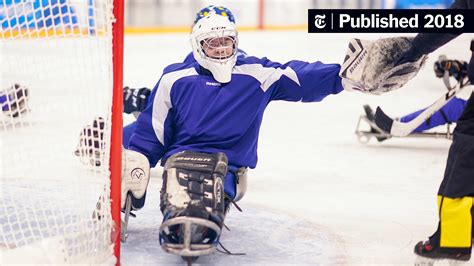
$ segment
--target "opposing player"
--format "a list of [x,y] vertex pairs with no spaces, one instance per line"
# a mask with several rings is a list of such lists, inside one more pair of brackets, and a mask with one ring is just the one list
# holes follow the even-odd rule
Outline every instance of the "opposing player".
[[240,199],[246,191],[241,185],[245,180],[247,169],[256,167],[258,135],[264,111],[269,102],[277,100],[311,102],[317,102],[332,94],[337,94],[344,89],[338,74],[341,66],[337,64],[310,63],[294,60],[282,65],[264,58],[245,56],[238,57],[238,35],[233,22],[215,12],[210,12],[197,21],[192,30],[191,39],[195,62],[173,64],[164,69],[164,73],[151,93],[147,106],[138,117],[136,126],[127,147],[144,155],[153,168],[160,160],[164,170],[161,197],[161,209],[163,213],[163,223],[160,229],[160,243],[167,252],[187,257],[203,255],[212,252],[218,243],[227,208],[231,202]]
[[[456,123],[463,111],[468,101],[459,97],[454,97],[425,121],[412,131],[411,133],[422,133],[435,127],[447,124]],[[436,77],[443,78],[445,74],[454,78],[458,82],[463,82],[467,77],[467,62],[456,60],[444,60],[442,61],[438,61],[434,63],[434,69]],[[416,118],[427,109],[424,108],[396,119],[403,123],[409,122]],[[365,117],[374,124],[375,122],[375,115],[372,108],[368,105],[364,105]],[[363,132],[359,130],[356,133],[361,134],[365,133],[369,134],[371,133],[375,135],[378,141],[383,141],[390,137],[385,137],[380,134],[376,128],[372,127],[370,132]],[[388,136],[391,134],[387,132],[382,132]],[[435,136],[437,137],[445,134],[440,134]],[[449,131],[446,136],[450,136]],[[427,134],[425,136],[433,136]],[[417,137],[421,135],[413,135]]]
[[[472,249],[472,228],[473,220],[472,213],[474,194],[474,92],[470,97],[453,133],[453,141],[450,148],[443,180],[438,191],[438,207],[439,215],[438,230],[425,241],[418,242],[414,248],[414,252],[420,256],[435,259],[470,260]],[[416,68],[404,68],[402,67],[408,65],[413,66],[429,54],[458,36],[460,34],[445,33],[441,34],[423,33],[417,35],[409,44],[402,54],[391,61],[382,62],[384,67],[381,74],[382,78],[390,69],[399,70],[403,68],[403,72],[390,73],[394,77],[408,73],[412,76],[416,73]],[[377,127],[393,132],[393,120],[388,119],[380,112],[376,112]],[[456,0],[450,8],[455,9],[474,9],[474,0]],[[471,41],[471,58],[467,68],[467,74],[471,84],[474,80],[474,41]],[[355,76],[353,80],[361,80],[362,91],[375,91],[384,92],[389,90],[376,84],[367,87],[363,85],[372,85]],[[392,81],[398,82],[393,88],[401,87],[407,80],[400,80],[392,79]],[[392,46],[385,50],[397,53],[400,47]],[[445,99],[452,99],[453,93],[447,92]],[[443,98],[438,102],[443,104]]]

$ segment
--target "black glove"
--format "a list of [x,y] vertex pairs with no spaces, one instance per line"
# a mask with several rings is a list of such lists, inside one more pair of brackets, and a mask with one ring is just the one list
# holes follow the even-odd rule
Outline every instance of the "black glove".
[[445,71],[448,71],[449,75],[449,76],[453,76],[455,79],[459,81],[464,79],[468,74],[467,70],[468,66],[467,62],[463,61],[455,60],[446,60],[444,61],[438,61],[434,63],[434,70],[436,77],[440,78],[444,76]]
[[123,93],[124,93],[123,97],[124,103],[124,112],[128,114],[130,114],[134,112],[142,112],[145,108],[147,105],[149,96],[151,92],[151,90],[147,88],[142,88],[138,89],[126,87],[124,87]]

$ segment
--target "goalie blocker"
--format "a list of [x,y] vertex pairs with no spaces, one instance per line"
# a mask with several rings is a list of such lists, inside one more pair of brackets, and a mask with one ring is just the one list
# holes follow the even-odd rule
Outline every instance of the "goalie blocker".
[[122,153],[123,168],[122,179],[122,184],[121,205],[122,209],[126,209],[125,208],[127,196],[131,196],[131,202],[132,210],[137,210],[142,208],[145,202],[146,190],[149,182],[150,174],[150,166],[148,160],[145,156],[138,152],[130,150],[124,149]]
[[[122,178],[121,187],[121,209],[124,214],[121,224],[121,241],[125,243],[127,236],[127,231],[129,216],[136,216],[131,212],[140,209],[144,206],[146,196],[146,192],[150,177],[150,166],[147,158],[140,153],[132,150],[122,149],[122,173],[121,180]],[[93,217],[99,216],[99,220],[103,213],[102,203],[104,202],[104,197],[100,196],[93,213]]]
[[150,167],[148,159],[142,154],[135,151],[124,149],[122,152],[122,162],[123,164],[121,198],[121,208],[124,215],[121,227],[121,241],[125,242],[128,236],[127,231],[128,223],[130,215],[135,216],[132,212],[133,211],[141,209],[144,205],[146,196],[146,192],[150,176]]

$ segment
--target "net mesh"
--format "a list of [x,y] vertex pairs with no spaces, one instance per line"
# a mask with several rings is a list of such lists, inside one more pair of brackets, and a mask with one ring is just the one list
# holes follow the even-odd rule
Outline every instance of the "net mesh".
[[109,260],[113,252],[113,224],[110,213],[110,175],[109,171],[110,127],[113,76],[112,65],[112,0],[0,0],[0,69],[0,102],[1,106],[0,123],[0,251],[3,258],[0,263],[19,262],[92,263]]

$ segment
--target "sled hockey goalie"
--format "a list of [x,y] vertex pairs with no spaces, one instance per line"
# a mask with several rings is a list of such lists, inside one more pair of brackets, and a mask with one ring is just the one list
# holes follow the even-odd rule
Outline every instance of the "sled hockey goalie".
[[[306,102],[319,102],[329,96],[338,94],[347,88],[376,91],[381,82],[366,78],[361,84],[355,79],[343,78],[345,86],[341,80],[341,64],[292,60],[282,64],[268,59],[245,55],[239,52],[237,31],[234,18],[230,11],[224,7],[209,6],[198,12],[190,35],[193,61],[172,64],[165,68],[162,75],[148,96],[140,97],[147,104],[142,111],[139,103],[133,104],[133,99],[142,93],[131,94],[125,101],[132,99],[132,110],[141,110],[131,134],[124,134],[123,148],[135,151],[146,157],[150,167],[163,166],[163,185],[161,191],[161,209],[164,219],[159,229],[159,240],[163,251],[183,257],[189,264],[199,256],[213,253],[219,244],[225,216],[230,204],[240,200],[246,192],[247,170],[256,168],[258,160],[257,149],[262,119],[267,106],[273,101]],[[144,202],[145,193],[138,184],[140,195],[127,192],[128,187],[124,185],[124,194],[131,198],[129,208],[125,202],[125,215],[139,207],[134,203],[137,199]],[[127,166],[126,178],[131,178],[132,166]],[[396,72],[394,78],[410,78],[402,73]],[[349,66],[346,75],[357,69]],[[390,84],[383,84],[385,89],[391,89]]]
[[[393,137],[439,138],[452,139],[452,132],[451,125],[456,122],[462,113],[467,102],[461,97],[456,97],[470,84],[467,77],[467,62],[455,60],[449,60],[446,56],[442,55],[434,65],[434,70],[436,77],[442,78],[447,90],[439,99],[428,107],[398,118],[393,119],[389,117],[378,106],[376,114],[368,104],[363,106],[365,114],[360,116],[356,128],[356,134],[360,142],[365,143],[374,137],[380,142]],[[440,132],[434,131],[426,132],[427,130],[442,125],[446,125],[445,131]],[[368,125],[368,130],[363,130],[363,123]],[[451,85],[451,79],[455,79],[455,85]]]
[[[262,118],[268,104],[273,101],[310,102],[319,102],[328,96],[342,92],[343,88],[339,74],[340,64],[326,64],[318,61],[312,63],[299,60],[291,60],[283,64],[268,59],[245,55],[238,49],[239,40],[234,18],[230,11],[224,7],[209,6],[198,12],[190,35],[193,60],[169,65],[165,70],[148,97],[139,98],[147,104],[138,116],[132,133],[123,145],[146,156],[151,167],[157,166],[158,162],[164,167],[163,184],[161,191],[161,209],[164,219],[159,229],[159,240],[163,251],[183,257],[189,264],[199,256],[217,252],[217,244],[228,254],[237,254],[228,252],[220,243],[222,229],[229,206],[242,198],[246,190],[247,170],[257,167],[257,147]],[[132,100],[132,110],[141,109]],[[127,98],[139,97],[140,91]]]

